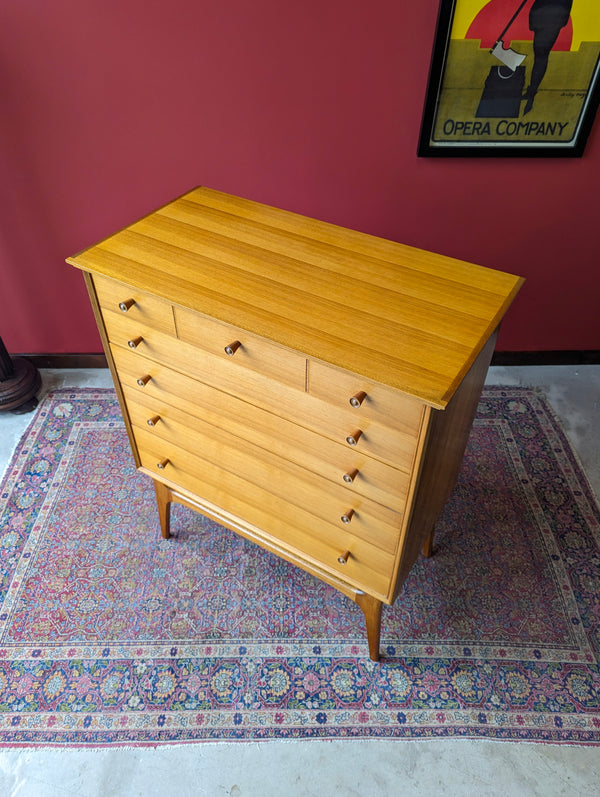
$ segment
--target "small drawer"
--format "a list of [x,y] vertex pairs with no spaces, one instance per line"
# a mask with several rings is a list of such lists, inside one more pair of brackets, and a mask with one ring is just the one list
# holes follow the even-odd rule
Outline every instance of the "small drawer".
[[344,409],[354,408],[358,425],[361,419],[366,418],[404,432],[417,432],[420,427],[423,409],[422,402],[385,385],[369,380],[358,375],[312,359],[308,363],[308,390],[310,394],[326,400]]
[[175,323],[173,315],[173,309],[170,303],[154,295],[102,276],[94,275],[93,279],[96,292],[101,308],[104,310],[119,314],[134,322],[141,322],[168,334],[175,335]]
[[390,427],[364,416],[356,417],[352,409],[328,403],[313,396],[309,396],[314,414],[310,421],[319,424],[318,429],[325,435],[344,446],[349,450],[372,457],[408,473],[412,472],[419,440],[420,426],[409,430],[402,430]]
[[304,390],[306,381],[306,359],[303,355],[241,329],[180,307],[175,307],[174,310],[178,337],[183,341],[226,360],[230,360],[232,364],[248,368]]

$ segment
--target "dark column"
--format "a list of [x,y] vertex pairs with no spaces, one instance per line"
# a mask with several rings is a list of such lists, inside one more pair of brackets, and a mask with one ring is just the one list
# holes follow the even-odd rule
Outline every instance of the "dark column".
[[36,395],[41,385],[41,376],[36,367],[29,361],[21,357],[11,358],[7,351],[3,342],[0,337],[0,411],[9,410],[18,414],[30,412],[38,405]]

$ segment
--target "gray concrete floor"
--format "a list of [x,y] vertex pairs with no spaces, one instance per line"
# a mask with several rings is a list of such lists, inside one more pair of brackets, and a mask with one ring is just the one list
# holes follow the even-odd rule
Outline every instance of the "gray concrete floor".
[[[517,795],[600,795],[600,754],[597,748],[536,744],[461,740],[401,741],[367,740],[334,742],[316,741],[249,743],[210,743],[151,748],[80,750],[0,750],[0,797],[160,797],[167,795],[202,797],[306,797],[317,795],[380,797],[400,794],[404,797],[435,795],[498,797]],[[600,496],[600,366],[490,368],[487,384],[537,386],[546,393],[581,461],[596,495]],[[64,386],[111,386],[110,375],[105,370],[71,371],[43,371],[43,391]],[[31,417],[0,413],[0,475],[4,470],[16,445]]]

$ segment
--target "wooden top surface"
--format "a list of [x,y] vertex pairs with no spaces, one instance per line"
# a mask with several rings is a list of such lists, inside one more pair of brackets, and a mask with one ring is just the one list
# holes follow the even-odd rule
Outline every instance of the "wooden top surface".
[[199,187],[66,261],[85,271],[102,274],[162,296],[172,302],[245,329],[306,354],[394,387],[443,409],[484,344],[501,319],[523,282],[521,278],[322,222],[205,188]]

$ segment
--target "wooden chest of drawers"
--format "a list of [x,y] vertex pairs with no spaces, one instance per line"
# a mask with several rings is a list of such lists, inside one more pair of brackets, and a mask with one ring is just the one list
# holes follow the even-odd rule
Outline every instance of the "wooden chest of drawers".
[[434,524],[455,482],[501,319],[522,283],[520,278],[351,231],[204,188],[198,188],[67,261],[83,270],[138,468],[154,480],[163,537],[169,537],[169,506],[174,501],[191,507],[328,582],[356,601],[364,611],[371,659],[378,660],[381,606],[392,603],[421,549],[430,554]]

